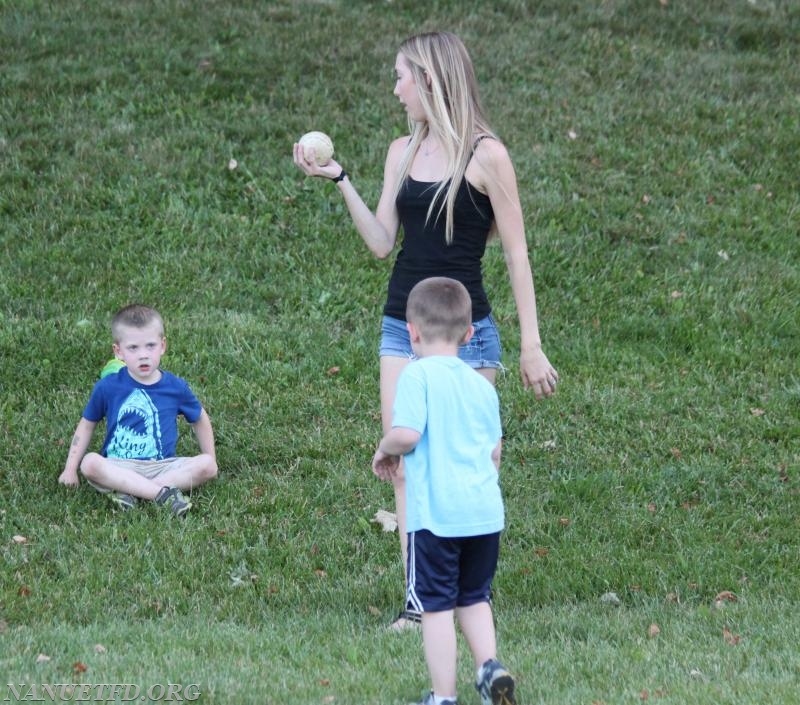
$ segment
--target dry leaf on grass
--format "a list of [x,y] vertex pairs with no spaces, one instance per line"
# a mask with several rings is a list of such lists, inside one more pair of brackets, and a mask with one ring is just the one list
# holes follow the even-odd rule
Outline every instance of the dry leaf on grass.
[[726,603],[730,602],[732,603],[738,600],[737,596],[733,592],[725,590],[727,591],[722,591],[715,596],[713,604],[715,608],[720,609],[724,608]]
[[392,532],[396,531],[398,527],[396,514],[382,509],[376,512],[372,520],[372,522],[380,525],[384,532]]
[[653,638],[659,635],[661,631],[659,626],[654,623],[649,626],[648,631],[648,637]]
[[738,645],[740,641],[741,636],[737,634],[733,634],[726,626],[723,630],[723,637],[726,643],[733,646]]
[[600,601],[605,604],[608,604],[617,607],[622,604],[621,600],[615,592],[607,592],[600,597]]

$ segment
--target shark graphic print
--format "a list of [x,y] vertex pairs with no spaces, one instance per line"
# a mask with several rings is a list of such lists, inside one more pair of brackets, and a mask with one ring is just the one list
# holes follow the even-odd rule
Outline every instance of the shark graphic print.
[[134,389],[120,406],[113,434],[107,446],[107,456],[125,459],[138,459],[159,460],[164,458],[161,429],[158,410],[149,395],[143,389]]

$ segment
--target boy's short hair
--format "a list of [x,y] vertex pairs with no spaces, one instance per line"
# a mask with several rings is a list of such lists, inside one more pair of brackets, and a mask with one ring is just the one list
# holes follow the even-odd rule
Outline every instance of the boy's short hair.
[[407,301],[406,318],[418,328],[420,335],[427,340],[460,343],[472,322],[472,304],[470,296],[464,285],[456,280],[446,277],[431,277],[421,281],[412,288]]
[[148,326],[155,322],[159,324],[161,337],[164,337],[164,326],[163,321],[159,313],[154,308],[139,304],[130,304],[119,310],[114,316],[111,323],[112,336],[114,341],[118,343],[120,339],[120,329],[122,326],[140,329]]

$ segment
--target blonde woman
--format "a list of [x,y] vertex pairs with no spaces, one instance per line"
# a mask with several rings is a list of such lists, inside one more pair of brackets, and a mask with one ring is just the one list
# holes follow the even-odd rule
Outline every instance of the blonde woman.
[[[466,286],[472,301],[474,335],[459,351],[459,356],[493,383],[501,361],[500,341],[483,283],[481,262],[490,233],[496,233],[503,247],[519,320],[521,340],[520,369],[523,384],[539,399],[553,395],[559,376],[543,351],[538,326],[535,293],[515,172],[506,148],[490,128],[480,103],[473,66],[465,46],[456,35],[444,31],[415,35],[402,43],[396,58],[394,94],[406,111],[411,134],[392,141],[385,160],[383,189],[375,213],[365,204],[342,166],[334,159],[321,166],[310,149],[308,154],[296,143],[294,147],[294,163],[307,175],[329,178],[337,184],[356,228],[369,249],[379,258],[386,258],[395,250],[401,228],[403,236],[389,283],[383,319],[380,352],[380,393],[384,434],[392,427],[392,410],[398,377],[413,355],[405,318],[406,298],[415,284],[431,276],[452,277]],[[404,566],[407,554],[405,523],[405,484],[401,468],[393,482]],[[391,626],[400,629],[420,621],[418,613],[405,608]]]

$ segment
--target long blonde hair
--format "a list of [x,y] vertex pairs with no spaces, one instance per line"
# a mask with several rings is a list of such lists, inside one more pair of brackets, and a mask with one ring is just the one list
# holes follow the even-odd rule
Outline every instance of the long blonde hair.
[[401,44],[399,50],[408,61],[427,120],[422,122],[409,121],[411,139],[400,163],[395,198],[408,177],[412,161],[421,143],[429,133],[442,145],[446,161],[446,173],[436,190],[427,215],[430,220],[438,201],[437,218],[446,213],[446,242],[451,244],[453,237],[453,216],[455,200],[467,166],[471,158],[476,139],[480,136],[496,137],[486,120],[480,101],[473,65],[466,48],[460,38],[450,32],[429,32],[410,37]]

